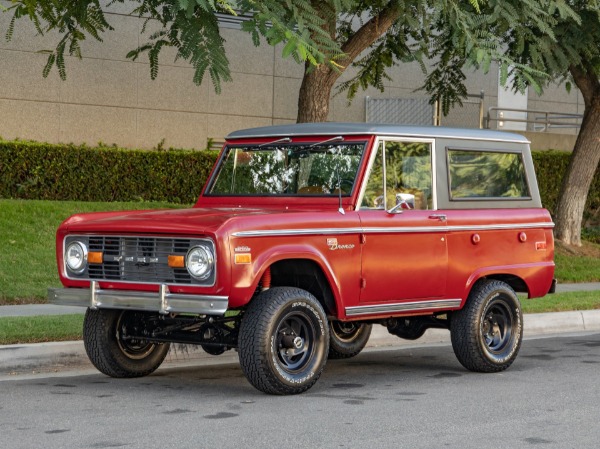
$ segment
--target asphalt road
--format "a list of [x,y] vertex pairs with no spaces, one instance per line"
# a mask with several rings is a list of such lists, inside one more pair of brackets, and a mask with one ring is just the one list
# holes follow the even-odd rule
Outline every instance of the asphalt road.
[[349,361],[329,361],[320,382],[305,394],[289,397],[267,396],[255,390],[246,382],[237,364],[162,369],[144,379],[116,380],[98,374],[64,373],[0,380],[0,448],[237,448],[407,448],[597,448],[600,440],[600,334],[575,335],[526,340],[515,364],[507,371],[497,374],[476,374],[465,371],[455,359],[451,347],[446,344],[407,349],[370,350]]

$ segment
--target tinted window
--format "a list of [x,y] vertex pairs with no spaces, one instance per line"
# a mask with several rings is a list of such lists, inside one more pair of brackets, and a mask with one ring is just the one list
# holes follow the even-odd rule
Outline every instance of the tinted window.
[[482,151],[458,150],[448,149],[448,163],[450,190],[450,196],[452,200],[463,200],[483,198],[512,199],[530,198],[530,194],[521,153],[509,153]]

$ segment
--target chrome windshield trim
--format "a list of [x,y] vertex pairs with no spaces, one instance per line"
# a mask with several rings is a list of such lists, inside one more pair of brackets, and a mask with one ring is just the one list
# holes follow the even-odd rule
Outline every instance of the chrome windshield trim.
[[159,285],[159,292],[145,292],[125,290],[99,289],[99,282],[92,282],[89,289],[81,288],[54,288],[48,289],[48,299],[50,303],[58,305],[89,307],[93,309],[124,309],[129,310],[152,311],[163,314],[174,313],[190,313],[204,315],[223,315],[228,307],[228,296],[171,293],[165,284]]
[[460,307],[462,300],[460,299],[447,299],[443,300],[434,300],[402,303],[379,305],[345,307],[346,316],[373,315],[373,314],[390,313],[408,312],[435,309],[451,309]]
[[472,225],[450,226],[433,226],[411,227],[387,227],[323,228],[288,229],[274,230],[254,230],[234,232],[231,236],[238,237],[284,236],[305,235],[334,235],[363,233],[368,234],[391,233],[424,233],[474,231],[524,229],[547,228],[553,228],[555,225],[551,222],[544,222],[540,223],[501,224],[495,225]]

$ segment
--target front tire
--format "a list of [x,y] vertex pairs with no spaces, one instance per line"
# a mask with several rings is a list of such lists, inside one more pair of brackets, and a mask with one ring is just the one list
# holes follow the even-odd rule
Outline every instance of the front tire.
[[453,313],[451,321],[451,339],[454,352],[460,363],[467,369],[477,372],[497,372],[505,370],[513,363],[517,356],[521,345],[523,333],[523,318],[519,300],[515,293],[510,286],[503,282],[495,280],[484,280],[477,283],[473,288],[463,309]]
[[162,363],[170,347],[168,343],[160,344],[148,342],[143,340],[126,338],[128,334],[136,334],[140,328],[144,327],[148,314],[143,312],[101,309],[97,310],[87,309],[84,320],[83,337],[85,350],[92,364],[101,372],[111,377],[120,378],[126,378],[143,377],[155,371]]
[[372,328],[372,324],[350,322],[332,321],[329,325],[330,332],[329,359],[342,359],[354,357],[362,351],[368,342]]
[[241,323],[239,334],[239,356],[242,369],[249,382],[260,391],[270,394],[297,394],[306,391],[319,379],[326,362],[329,343],[329,332],[326,316],[321,305],[314,296],[304,290],[288,287],[274,287],[262,293],[250,303]]

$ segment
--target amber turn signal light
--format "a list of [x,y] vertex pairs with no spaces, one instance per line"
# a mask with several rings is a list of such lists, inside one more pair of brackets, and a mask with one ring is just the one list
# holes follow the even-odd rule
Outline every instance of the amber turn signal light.
[[250,264],[251,262],[251,254],[249,253],[238,253],[240,254],[235,254],[235,264]]
[[169,255],[168,258],[168,266],[172,268],[185,268],[185,257],[181,255]]
[[102,264],[103,262],[103,253],[101,252],[89,252],[88,255],[87,259],[89,264]]

